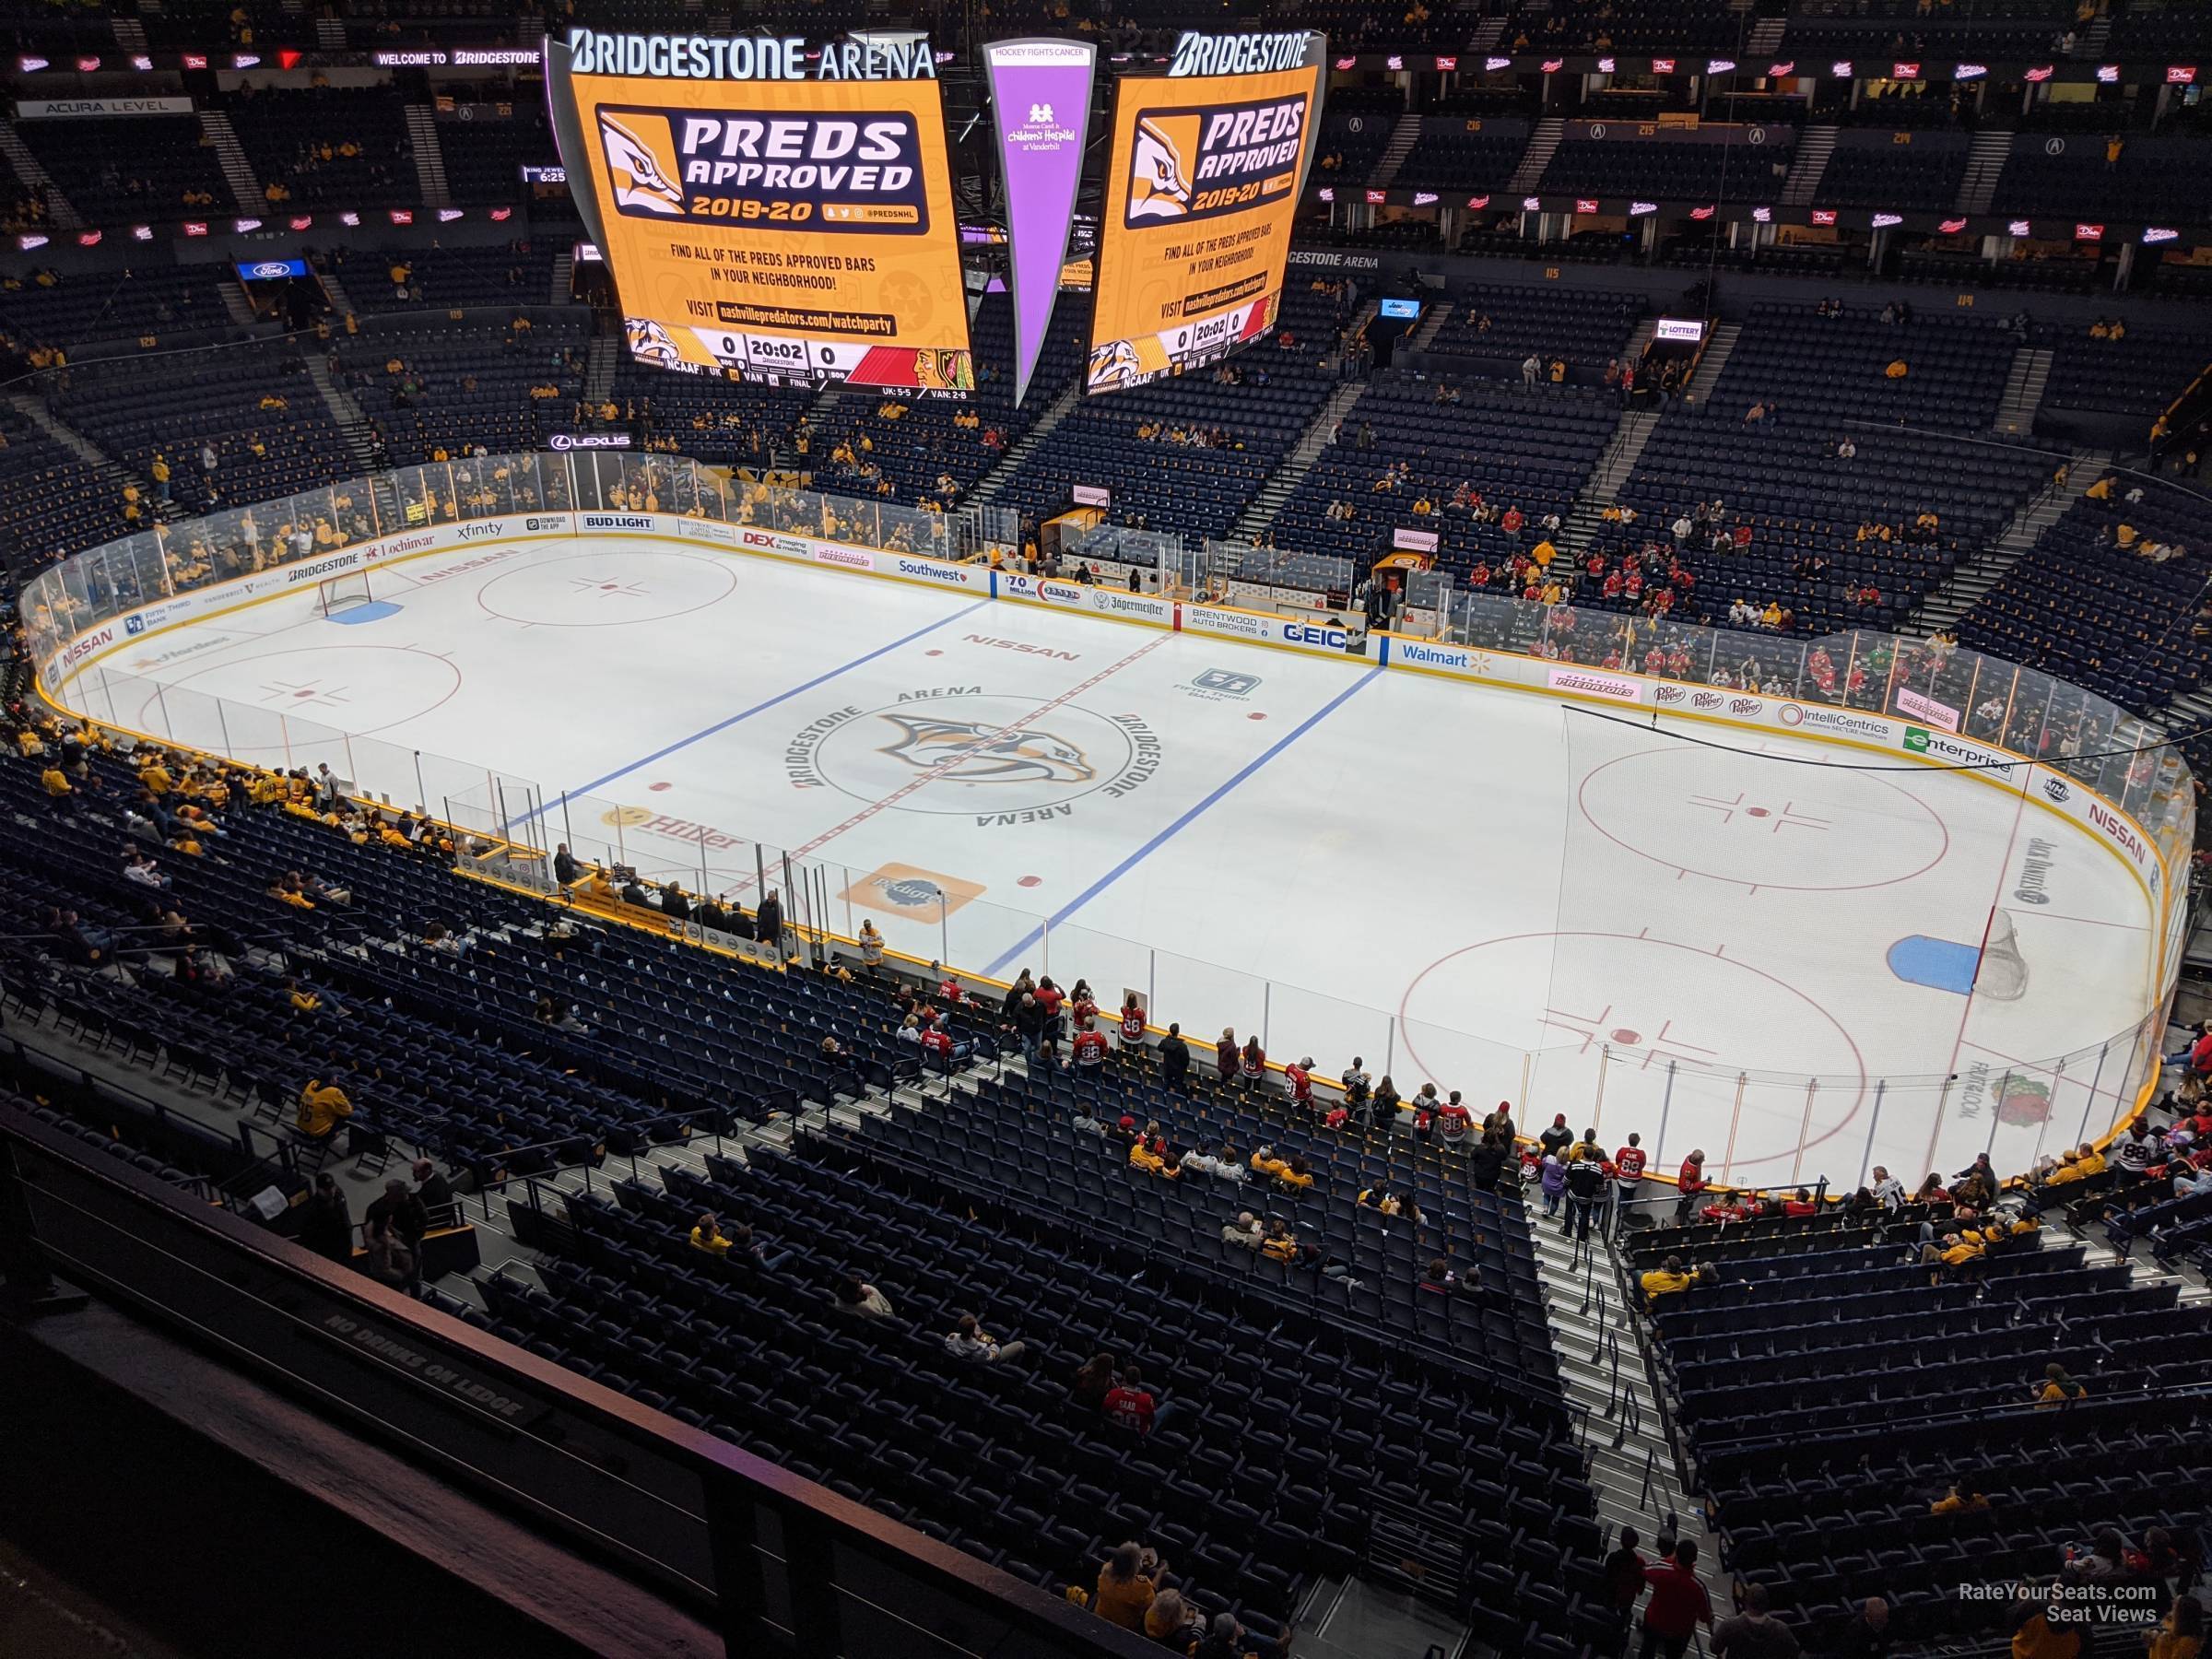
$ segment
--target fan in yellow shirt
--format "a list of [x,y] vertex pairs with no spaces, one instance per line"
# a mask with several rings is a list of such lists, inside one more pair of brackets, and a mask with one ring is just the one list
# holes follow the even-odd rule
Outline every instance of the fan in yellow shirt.
[[355,1108],[343,1088],[335,1082],[327,1084],[317,1078],[309,1080],[300,1093],[296,1123],[300,1132],[318,1139],[326,1138],[334,1133],[340,1121],[352,1115]]

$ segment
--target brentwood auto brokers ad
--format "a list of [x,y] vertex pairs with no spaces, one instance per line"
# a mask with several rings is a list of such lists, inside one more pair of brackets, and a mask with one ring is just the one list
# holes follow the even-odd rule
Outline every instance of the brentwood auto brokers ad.
[[930,41],[915,38],[809,47],[797,39],[612,34],[580,29],[548,51],[549,92],[563,160],[594,241],[607,258],[620,295],[631,355],[656,367],[780,384],[859,383],[944,396],[964,396],[974,385],[942,101]]
[[1215,37],[1193,32],[1182,36],[1165,76],[1124,76],[1118,87],[1086,384],[1088,394],[1116,390],[1213,361],[1271,331],[1277,319],[1293,217],[1312,156],[1321,104],[1325,41],[1312,32]]

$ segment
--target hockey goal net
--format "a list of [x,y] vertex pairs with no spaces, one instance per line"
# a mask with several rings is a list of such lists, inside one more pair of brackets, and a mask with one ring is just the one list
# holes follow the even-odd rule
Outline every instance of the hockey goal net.
[[372,597],[368,573],[363,570],[326,579],[318,583],[316,593],[319,614],[328,617],[359,605],[371,602]]

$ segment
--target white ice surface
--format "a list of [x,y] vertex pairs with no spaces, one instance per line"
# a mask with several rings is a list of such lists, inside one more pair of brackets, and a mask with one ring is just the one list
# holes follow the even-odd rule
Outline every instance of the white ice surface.
[[[1846,769],[1874,756],[1677,721],[1657,734],[1534,697],[697,549],[572,541],[460,549],[376,573],[373,620],[324,619],[307,594],[162,633],[80,676],[66,700],[90,712],[264,763],[331,763],[369,791],[482,820],[543,801],[547,841],[752,898],[758,842],[782,887],[782,853],[824,869],[832,927],[872,915],[898,947],[1005,976],[1018,963],[1094,983],[1106,1003],[1132,986],[1196,1039],[1260,1030],[1271,1054],[1338,1071],[1356,1051],[1410,1096],[1419,1080],[1518,1105],[1524,1128],[1562,1112],[1612,1143],[1635,1129],[1665,1168],[1700,1145],[1712,1171],[1762,1183],[1957,1168],[1987,1145],[2012,1168],[2113,1118],[2127,1057],[2111,1040],[2146,1008],[2152,947],[2146,900],[2119,863],[2056,814],[1959,773]],[[1892,947],[1913,935],[1978,948],[1994,904],[2013,919],[2029,982],[2012,1002],[1907,982],[1888,965]],[[2041,905],[2018,900],[2029,859],[2041,865]]]

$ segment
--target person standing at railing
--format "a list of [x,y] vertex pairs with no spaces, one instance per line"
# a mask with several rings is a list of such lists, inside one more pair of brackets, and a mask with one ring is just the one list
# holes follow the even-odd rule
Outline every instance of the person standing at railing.
[[1704,1151],[1695,1148],[1685,1159],[1678,1171],[1677,1185],[1679,1195],[1675,1216],[1675,1223],[1677,1227],[1687,1225],[1700,1198],[1710,1184],[1704,1174]]
[[1615,1152],[1613,1159],[1617,1225],[1625,1229],[1629,1217],[1639,1202],[1648,1156],[1641,1147],[1640,1134],[1632,1133],[1628,1135],[1626,1144]]

